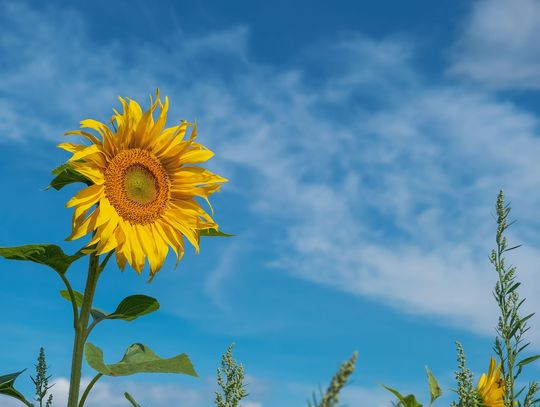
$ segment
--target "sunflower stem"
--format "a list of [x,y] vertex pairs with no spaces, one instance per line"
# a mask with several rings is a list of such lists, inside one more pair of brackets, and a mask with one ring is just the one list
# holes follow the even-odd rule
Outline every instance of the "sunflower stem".
[[68,407],[78,407],[81,375],[84,346],[86,341],[89,318],[93,300],[99,276],[101,269],[99,265],[99,256],[94,254],[90,254],[88,274],[79,318],[76,325],[72,359],[71,375],[68,402]]

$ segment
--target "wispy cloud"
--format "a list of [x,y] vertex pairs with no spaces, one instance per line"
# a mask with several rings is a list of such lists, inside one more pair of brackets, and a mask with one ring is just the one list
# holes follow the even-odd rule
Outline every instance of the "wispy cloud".
[[[415,48],[397,39],[375,40],[359,35],[317,46],[317,53],[307,50],[297,66],[281,69],[256,63],[249,54],[249,30],[243,26],[195,37],[179,31],[170,35],[178,39],[179,48],[156,44],[121,44],[114,39],[98,44],[86,33],[84,23],[76,13],[40,13],[14,3],[4,3],[0,21],[12,34],[1,39],[0,50],[13,64],[0,67],[0,105],[7,120],[1,121],[13,138],[54,137],[87,115],[105,118],[111,102],[119,94],[141,98],[158,85],[176,101],[173,117],[199,118],[201,131],[218,154],[214,164],[236,181],[231,188],[244,203],[252,226],[265,221],[273,227],[252,237],[276,258],[272,265],[286,268],[293,275],[373,299],[408,312],[419,313],[478,332],[492,333],[493,310],[489,293],[494,279],[486,259],[493,228],[491,207],[500,186],[516,201],[517,216],[532,226],[523,226],[518,233],[532,243],[540,241],[534,227],[540,197],[530,193],[540,187],[535,163],[540,152],[537,117],[501,97],[466,86],[426,85],[414,61]],[[219,288],[231,264],[242,264],[233,252],[205,285],[209,294],[219,299]],[[484,2],[473,10],[472,20],[489,3]],[[531,288],[538,286],[532,277],[524,276]],[[539,257],[531,247],[529,259]],[[219,69],[211,61],[220,60]]]
[[540,34],[540,3],[536,0],[518,0],[510,2],[503,0],[482,0],[472,3],[472,12],[464,25],[460,38],[454,50],[454,62],[450,69],[451,73],[465,76],[495,89],[538,89],[540,85],[540,52],[537,46],[537,39]]

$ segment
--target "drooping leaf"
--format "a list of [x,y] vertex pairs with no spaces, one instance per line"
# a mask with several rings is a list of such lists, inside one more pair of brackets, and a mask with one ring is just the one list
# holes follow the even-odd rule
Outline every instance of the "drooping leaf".
[[201,236],[220,237],[230,237],[234,236],[233,234],[229,234],[213,228],[206,228],[208,229],[203,229],[199,230],[200,237]]
[[[82,307],[83,299],[83,294],[75,290],[73,290],[72,289],[75,300],[77,307],[80,308]],[[71,298],[68,290],[61,290],[60,293],[61,297],[71,302]]]
[[181,354],[171,358],[166,359],[162,359],[144,344],[137,343],[132,345],[128,348],[120,362],[108,365],[104,363],[102,350],[89,342],[85,346],[85,357],[88,364],[94,369],[103,375],[114,376],[125,376],[143,372],[150,373],[176,373],[189,375],[197,377],[198,376],[193,367],[189,358],[186,354]]
[[88,185],[92,185],[92,182],[82,175],[76,171],[67,163],[54,169],[52,172],[55,177],[50,183],[46,189],[50,189],[51,187],[57,190],[61,189],[65,186],[74,183],[78,182],[82,182]]
[[125,392],[124,395],[127,400],[131,403],[133,407],[141,407],[133,398],[128,392]]
[[84,256],[84,253],[78,252],[71,256],[64,253],[62,249],[59,246],[50,244],[35,244],[33,245],[27,245],[11,247],[0,247],[0,256],[7,259],[18,260],[32,261],[36,263],[42,264],[50,267],[60,274],[64,274],[72,263],[78,259]]
[[21,401],[25,402],[26,400],[24,396],[14,388],[14,383],[16,379],[20,374],[24,372],[24,370],[19,372],[0,376],[0,395],[4,395],[15,398]]
[[398,391],[394,389],[384,385],[382,386],[392,393],[403,403],[403,407],[422,407],[422,404],[418,403],[414,395],[410,394],[406,396],[401,395]]
[[428,378],[431,403],[432,403],[438,398],[442,395],[442,390],[437,381],[427,366],[426,367],[426,373]]

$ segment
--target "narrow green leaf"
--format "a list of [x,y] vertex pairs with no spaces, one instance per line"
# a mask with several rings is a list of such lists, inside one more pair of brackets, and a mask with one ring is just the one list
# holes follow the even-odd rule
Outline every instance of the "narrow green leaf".
[[424,368],[426,369],[426,373],[428,378],[430,395],[431,399],[431,403],[432,403],[438,398],[442,395],[442,390],[437,381],[427,366]]
[[540,359],[540,355],[535,355],[524,359],[519,362],[518,363],[519,366],[523,366],[535,361],[539,359]]
[[144,344],[137,343],[132,345],[128,348],[120,362],[108,365],[103,361],[103,353],[101,349],[90,343],[86,343],[85,348],[85,357],[88,364],[94,369],[103,375],[114,376],[125,376],[143,372],[150,373],[177,373],[189,375],[197,377],[198,376],[193,367],[189,358],[186,354],[181,354],[168,359],[162,359]]
[[226,233],[213,228],[206,228],[208,229],[203,229],[199,230],[200,237],[201,236],[220,237],[231,237],[236,235]]
[[510,293],[516,290],[521,284],[520,282],[517,282],[511,286],[508,290],[507,292]]
[[133,398],[128,392],[125,392],[124,395],[127,400],[131,403],[133,407],[141,407]]
[[24,396],[14,388],[14,383],[16,379],[20,374],[24,372],[24,370],[19,372],[0,376],[0,395],[3,395],[15,398],[21,401],[26,402],[26,400]]
[[[82,308],[83,298],[83,294],[75,290],[73,290],[73,292],[75,299],[76,304],[78,308]],[[61,297],[71,302],[71,298],[68,290],[61,290],[60,293]]]
[[36,263],[42,264],[50,267],[60,274],[64,274],[72,263],[78,259],[84,256],[84,253],[78,252],[71,256],[64,253],[59,246],[50,244],[35,244],[33,245],[27,245],[11,247],[0,247],[0,257],[13,260],[19,260],[32,261]]
[[84,183],[91,186],[92,182],[82,175],[76,171],[67,163],[54,169],[52,172],[55,176],[48,186],[44,189],[50,189],[51,187],[57,190],[61,189],[65,186],[73,183],[80,182]]

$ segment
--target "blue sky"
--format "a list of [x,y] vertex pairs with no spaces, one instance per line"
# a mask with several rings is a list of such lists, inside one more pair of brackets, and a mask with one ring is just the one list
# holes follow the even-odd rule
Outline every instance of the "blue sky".
[[[138,293],[155,296],[162,304],[159,312],[131,323],[115,321],[97,327],[90,341],[103,348],[108,361],[118,360],[129,343],[144,342],[164,356],[185,352],[190,355],[201,378],[153,375],[101,381],[87,406],[126,406],[122,394],[127,389],[146,407],[211,406],[219,358],[231,341],[236,343],[235,354],[247,369],[250,395],[244,407],[301,406],[320,382],[323,388],[340,363],[356,349],[360,355],[352,383],[342,395],[348,406],[390,406],[380,382],[417,395],[425,402],[427,393],[424,365],[428,365],[446,390],[442,406],[452,399],[456,339],[464,344],[472,370],[479,373],[487,368],[496,318],[491,292],[496,277],[487,260],[494,236],[493,207],[498,190],[504,189],[519,220],[510,233],[512,241],[525,245],[510,258],[518,266],[528,311],[540,310],[538,266],[540,262],[539,125],[540,53],[536,45],[540,30],[540,2],[531,0],[485,0],[481,1],[341,2],[269,2],[79,2],[0,2],[0,137],[3,222],[0,232],[0,246],[48,242],[60,244],[68,251],[76,251],[84,242],[62,242],[69,233],[71,212],[63,206],[78,188],[44,192],[52,169],[68,157],[54,146],[63,140],[62,134],[86,118],[108,119],[121,94],[145,103],[158,86],[171,100],[170,120],[198,120],[200,141],[217,153],[207,166],[231,180],[213,200],[217,222],[236,238],[204,240],[199,256],[189,250],[177,270],[171,258],[151,285],[131,270],[107,269],[98,289],[95,306],[110,310],[126,295]],[[0,366],[2,373],[32,367],[40,345],[46,349],[57,383],[55,390],[59,402],[66,392],[71,343],[70,308],[57,294],[62,287],[54,273],[33,265],[0,261]],[[80,288],[84,277],[85,265],[80,261],[69,273]],[[530,334],[533,350],[540,350],[540,334],[534,321]],[[539,365],[531,365],[529,377],[538,377]],[[22,377],[21,386],[30,392],[29,381]]]

